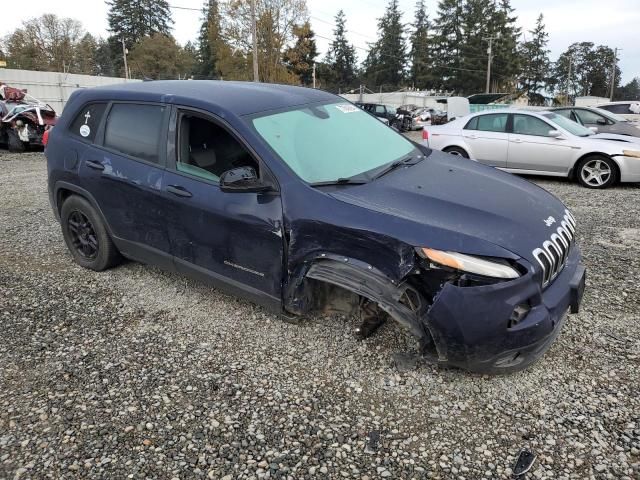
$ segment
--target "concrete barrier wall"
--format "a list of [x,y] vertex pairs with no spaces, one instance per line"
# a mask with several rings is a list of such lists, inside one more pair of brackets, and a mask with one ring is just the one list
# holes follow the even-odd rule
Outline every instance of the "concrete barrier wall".
[[16,88],[27,89],[28,93],[43,102],[51,105],[57,113],[61,113],[72,92],[79,89],[125,82],[137,82],[141,80],[127,80],[117,77],[107,77],[51,72],[45,72],[0,68],[0,81]]

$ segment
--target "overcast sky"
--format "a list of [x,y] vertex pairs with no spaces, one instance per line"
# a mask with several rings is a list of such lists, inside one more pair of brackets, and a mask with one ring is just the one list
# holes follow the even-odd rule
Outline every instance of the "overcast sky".
[[[511,0],[512,5],[516,10],[519,25],[526,31],[532,28],[538,15],[543,12],[549,37],[552,61],[573,42],[587,41],[622,49],[619,55],[624,83],[640,75],[640,0]],[[334,15],[341,7],[346,11],[349,40],[357,47],[361,60],[366,53],[367,43],[375,40],[377,18],[383,14],[387,0],[307,0],[312,26],[318,37],[319,49],[323,58],[329,41],[319,37],[332,37]],[[103,0],[28,0],[20,3],[19,8],[4,9],[0,23],[0,37],[10,33],[26,19],[46,13],[76,18],[94,35],[107,36],[107,7]],[[173,34],[181,44],[195,39],[200,25],[200,14],[195,11],[173,8]],[[404,20],[408,23],[412,21],[415,0],[400,0],[400,6],[405,13]],[[170,0],[170,4],[177,7],[200,8],[204,0]],[[425,0],[430,18],[435,16],[438,0]]]

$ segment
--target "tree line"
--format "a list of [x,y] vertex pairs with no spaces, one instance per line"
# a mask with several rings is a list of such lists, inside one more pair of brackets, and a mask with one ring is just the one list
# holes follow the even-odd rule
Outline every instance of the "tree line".
[[[356,47],[347,40],[347,18],[343,11],[336,12],[328,51],[323,56],[318,50],[305,0],[255,0],[259,76],[261,81],[306,85],[312,85],[315,70],[316,86],[333,91],[350,91],[365,85],[367,89],[390,91],[404,88],[436,90],[466,95],[485,91],[489,47],[491,52],[491,80],[489,86],[491,92],[527,94],[532,104],[542,104],[550,94],[557,101],[581,95],[610,96],[612,72],[615,67],[615,98],[640,98],[640,79],[635,79],[624,86],[620,84],[621,72],[611,47],[587,42],[574,43],[553,62],[549,59],[548,38],[542,13],[532,30],[524,32],[517,26],[517,18],[509,0],[439,0],[436,12],[428,12],[424,0],[417,0],[412,23],[404,24],[398,0],[389,0],[384,12],[378,20],[376,40],[363,47]],[[128,69],[134,78],[198,78],[240,80],[252,80],[252,20],[249,1],[243,0],[204,0],[197,37],[181,46],[173,37],[171,7],[166,0],[108,0],[109,37],[101,38],[88,33],[77,20],[47,14],[27,21],[0,42],[0,58],[6,58],[9,68],[58,71],[109,76],[125,76],[123,48],[127,51]],[[363,61],[359,62],[359,48]]]

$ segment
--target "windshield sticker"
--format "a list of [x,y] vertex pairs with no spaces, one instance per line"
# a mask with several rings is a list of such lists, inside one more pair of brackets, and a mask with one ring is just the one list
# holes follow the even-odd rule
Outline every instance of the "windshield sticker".
[[356,106],[349,104],[338,104],[340,105],[336,105],[336,108],[344,113],[351,113],[355,112],[359,110]]
[[81,126],[79,132],[82,137],[88,137],[90,134],[90,128],[87,124]]

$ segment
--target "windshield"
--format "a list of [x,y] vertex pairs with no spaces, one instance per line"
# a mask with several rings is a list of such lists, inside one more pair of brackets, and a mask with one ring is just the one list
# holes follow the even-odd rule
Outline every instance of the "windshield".
[[330,182],[355,176],[375,169],[405,157],[416,149],[411,142],[391,129],[374,117],[351,104],[339,102],[328,104],[307,106],[281,113],[269,114],[252,119],[253,125],[259,134],[290,168],[303,180],[310,183]]
[[585,127],[584,127],[573,121],[567,118],[554,113],[544,113],[543,116],[570,133],[574,135],[583,137],[591,135],[595,132]]
[[599,114],[617,122],[629,122],[626,118],[616,114],[603,109],[595,108],[592,109]]

